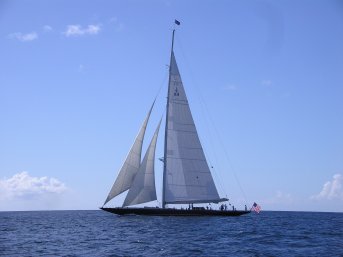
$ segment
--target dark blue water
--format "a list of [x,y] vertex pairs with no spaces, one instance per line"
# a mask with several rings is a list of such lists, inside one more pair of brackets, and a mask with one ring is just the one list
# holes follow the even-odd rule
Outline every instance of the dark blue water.
[[7,256],[343,256],[343,213],[278,212],[262,212],[258,215],[253,213],[239,217],[164,217],[118,216],[100,211],[53,211],[31,212],[0,212],[0,255]]

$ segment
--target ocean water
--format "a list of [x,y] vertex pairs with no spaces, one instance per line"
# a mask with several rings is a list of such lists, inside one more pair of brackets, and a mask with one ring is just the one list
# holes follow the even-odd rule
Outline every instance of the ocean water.
[[7,256],[343,256],[343,213],[280,212],[262,212],[258,214],[253,213],[239,217],[155,217],[133,216],[120,216],[100,211],[50,211],[16,212],[0,212],[0,256]]

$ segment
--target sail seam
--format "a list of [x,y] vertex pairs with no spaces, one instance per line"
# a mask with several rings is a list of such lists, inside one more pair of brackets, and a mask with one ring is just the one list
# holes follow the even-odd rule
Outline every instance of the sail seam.
[[188,101],[185,101],[185,103],[180,102],[183,100],[170,100],[170,102],[174,103],[172,104],[177,104],[187,106],[189,106]]

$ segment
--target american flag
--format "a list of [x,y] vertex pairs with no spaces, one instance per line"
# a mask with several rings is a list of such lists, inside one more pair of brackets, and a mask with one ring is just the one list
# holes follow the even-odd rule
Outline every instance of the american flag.
[[252,207],[252,210],[256,212],[257,213],[259,213],[261,211],[261,207],[262,206],[258,205],[255,201]]

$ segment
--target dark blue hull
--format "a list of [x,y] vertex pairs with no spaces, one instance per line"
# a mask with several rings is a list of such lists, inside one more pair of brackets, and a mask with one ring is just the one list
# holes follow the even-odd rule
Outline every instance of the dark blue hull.
[[158,216],[238,216],[250,213],[250,211],[242,211],[240,210],[232,211],[222,210],[224,211],[218,210],[196,209],[189,210],[185,209],[159,208],[119,208],[121,207],[115,208],[104,208],[103,206],[102,210],[119,215],[135,215]]

